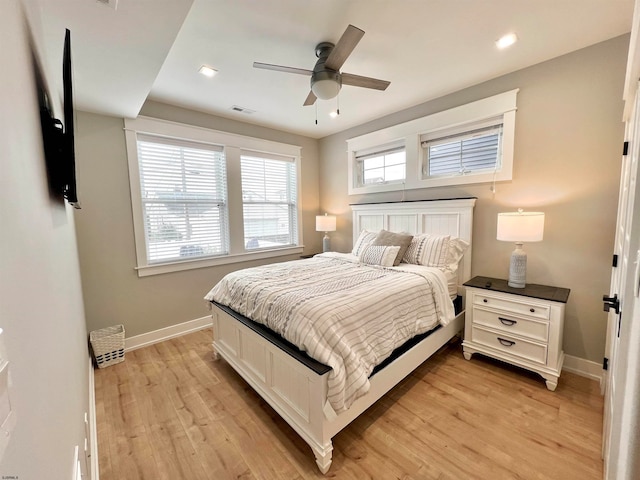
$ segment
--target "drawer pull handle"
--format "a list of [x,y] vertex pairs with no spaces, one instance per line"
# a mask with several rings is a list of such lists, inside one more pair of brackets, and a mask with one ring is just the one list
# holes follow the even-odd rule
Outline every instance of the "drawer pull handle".
[[502,324],[506,325],[507,326],[512,326],[516,324],[518,322],[515,320],[507,319],[502,317],[498,317]]
[[517,342],[508,340],[498,337],[497,336],[498,341],[504,346],[510,347],[514,345]]
[[530,312],[533,313],[535,312],[535,308],[530,308]]
[[487,303],[488,301],[485,297],[483,300],[484,303]]

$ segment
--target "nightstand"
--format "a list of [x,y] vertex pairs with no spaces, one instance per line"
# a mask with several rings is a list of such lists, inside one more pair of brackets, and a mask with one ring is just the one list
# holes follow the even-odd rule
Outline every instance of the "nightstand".
[[562,344],[565,306],[570,293],[569,289],[543,285],[529,284],[522,289],[509,287],[506,280],[477,276],[465,283],[466,291],[465,307],[466,311],[465,330],[463,345],[464,357],[469,361],[473,353],[480,353],[538,373],[545,379],[547,388],[552,391],[556,389],[564,359]]

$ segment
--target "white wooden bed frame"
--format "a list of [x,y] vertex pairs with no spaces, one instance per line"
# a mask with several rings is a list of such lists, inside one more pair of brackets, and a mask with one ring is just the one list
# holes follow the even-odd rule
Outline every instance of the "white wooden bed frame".
[[[324,474],[329,470],[332,460],[332,438],[464,328],[464,312],[459,313],[452,322],[436,331],[407,351],[372,377],[370,391],[356,400],[348,410],[336,416],[327,401],[327,380],[329,373],[319,375],[214,304],[213,313],[213,342],[214,356],[224,358],[309,445],[313,451],[320,471]],[[464,239],[471,244],[474,199],[456,199],[398,203],[352,205],[354,242],[362,229],[377,230],[382,228],[397,232],[447,234]],[[471,246],[465,254],[458,272],[459,294],[463,293],[461,285],[471,277]]]

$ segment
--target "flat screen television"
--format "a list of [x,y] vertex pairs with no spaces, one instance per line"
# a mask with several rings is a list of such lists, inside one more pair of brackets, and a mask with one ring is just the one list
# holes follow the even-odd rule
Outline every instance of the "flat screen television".
[[65,197],[69,203],[76,208],[80,208],[77,193],[76,183],[73,105],[70,31],[66,28],[63,55],[63,107],[64,123],[54,116],[49,97],[40,69],[34,58],[34,63],[42,133],[45,158],[50,191],[53,195]]

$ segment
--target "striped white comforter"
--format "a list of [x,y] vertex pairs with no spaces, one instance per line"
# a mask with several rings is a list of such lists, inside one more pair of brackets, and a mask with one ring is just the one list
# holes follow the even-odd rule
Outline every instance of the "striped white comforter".
[[389,268],[360,264],[356,257],[347,254],[327,253],[308,259],[274,264],[242,270],[227,274],[204,298],[222,304],[251,319],[267,326],[320,362],[332,367],[328,380],[328,400],[334,410],[338,413],[348,408],[356,398],[366,393],[370,386],[368,378],[374,367],[388,357],[393,350],[414,336],[432,329],[439,323],[444,325],[455,317],[444,274],[438,269],[406,264]]

